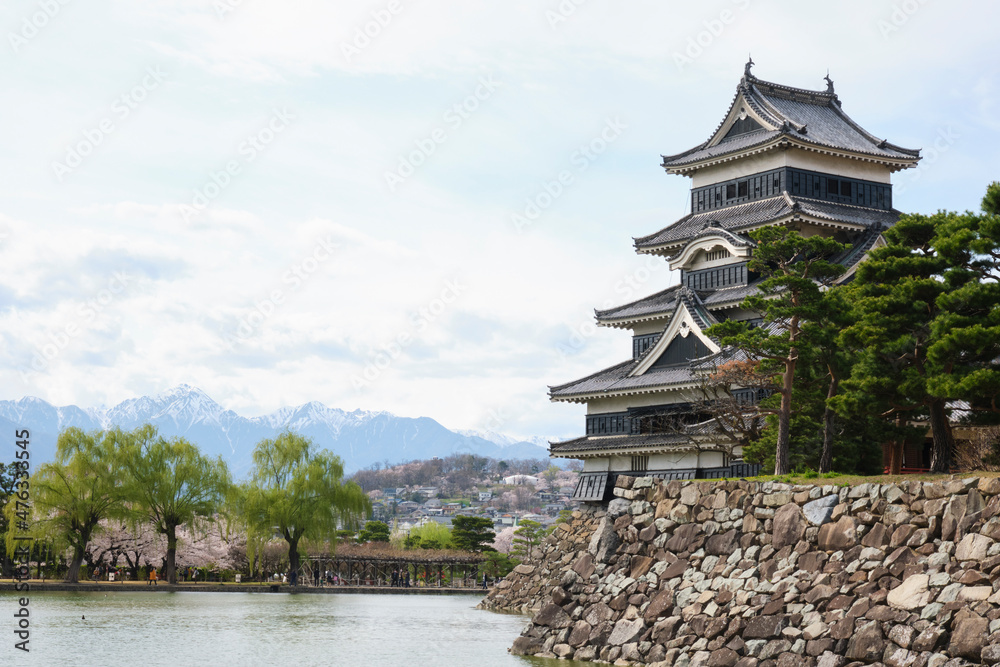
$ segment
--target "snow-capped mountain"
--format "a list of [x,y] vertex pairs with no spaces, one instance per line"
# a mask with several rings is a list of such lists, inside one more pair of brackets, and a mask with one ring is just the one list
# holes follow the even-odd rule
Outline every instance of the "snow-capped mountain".
[[537,436],[533,436],[526,438],[518,438],[490,430],[457,430],[455,432],[465,436],[476,437],[489,441],[501,447],[507,447],[513,445],[518,445],[526,442],[547,449],[549,446],[550,438]]
[[[14,430],[29,429],[31,433],[32,464],[36,466],[53,458],[58,434],[68,427],[79,427],[87,432],[116,426],[129,430],[150,422],[161,434],[170,437],[181,436],[198,445],[204,454],[224,457],[237,479],[249,471],[253,448],[260,440],[273,437],[287,428],[311,438],[317,446],[331,450],[343,459],[346,471],[351,472],[378,463],[392,463],[446,456],[457,453],[474,453],[495,458],[541,458],[547,456],[545,438],[521,440],[493,432],[452,432],[433,419],[399,417],[386,412],[345,411],[312,402],[295,407],[284,407],[266,415],[247,418],[224,408],[199,389],[188,385],[181,385],[158,395],[129,399],[109,408],[82,409],[76,406],[56,407],[41,399],[28,397],[15,401],[0,401],[0,428],[12,437]],[[0,451],[0,462],[8,458]]]

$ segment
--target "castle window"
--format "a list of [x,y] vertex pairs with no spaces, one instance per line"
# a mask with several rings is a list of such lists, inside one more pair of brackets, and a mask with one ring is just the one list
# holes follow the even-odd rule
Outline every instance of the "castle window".
[[748,181],[740,181],[738,184],[738,197],[746,197],[748,194]]
[[840,183],[840,195],[850,197],[852,194],[852,184],[850,181],[842,180]]
[[648,470],[648,455],[635,455],[631,457],[631,471],[639,472]]
[[731,199],[736,197],[736,184],[727,184],[726,187],[726,196],[727,200]]
[[840,189],[840,183],[837,179],[827,178],[827,195],[839,195]]
[[720,249],[714,249],[706,253],[706,260],[711,261],[728,257],[731,254],[725,249]]

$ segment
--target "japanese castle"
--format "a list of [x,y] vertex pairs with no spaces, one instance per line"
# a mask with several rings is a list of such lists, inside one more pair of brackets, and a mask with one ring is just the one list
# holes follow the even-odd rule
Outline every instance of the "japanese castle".
[[[685,152],[662,158],[665,171],[692,178],[690,213],[655,233],[633,239],[636,253],[665,257],[670,269],[680,271],[680,284],[636,301],[595,313],[598,325],[632,330],[632,355],[628,360],[573,382],[550,387],[550,400],[587,404],[585,436],[551,444],[551,457],[580,459],[585,463],[574,498],[599,502],[609,497],[618,473],[670,479],[715,478],[754,474],[759,467],[743,464],[741,448],[696,407],[704,401],[703,384],[723,352],[717,343],[702,332],[722,320],[755,320],[759,314],[738,307],[744,298],[754,292],[760,279],[746,269],[755,244],[747,233],[762,226],[787,225],[806,235],[829,235],[850,247],[835,260],[847,268],[840,281],[849,280],[859,262],[901,214],[892,207],[891,173],[917,165],[920,151],[903,148],[870,134],[844,113],[829,76],[825,91],[806,90],[763,81],[752,74],[749,60],[725,118],[707,141]],[[751,404],[763,397],[757,390],[733,387],[734,398]]]

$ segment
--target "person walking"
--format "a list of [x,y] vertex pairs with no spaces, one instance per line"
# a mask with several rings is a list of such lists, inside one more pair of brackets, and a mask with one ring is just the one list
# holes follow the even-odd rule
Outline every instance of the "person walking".
[[151,568],[149,574],[149,580],[147,585],[151,584],[158,587],[157,579],[158,580],[157,572],[155,568]]

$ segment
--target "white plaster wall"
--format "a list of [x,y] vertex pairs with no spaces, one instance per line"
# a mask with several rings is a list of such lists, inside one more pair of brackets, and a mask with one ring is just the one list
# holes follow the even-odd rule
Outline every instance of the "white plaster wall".
[[662,332],[671,318],[665,317],[640,323],[633,326],[632,329],[634,335],[642,335],[658,333]]
[[694,468],[698,467],[698,456],[697,452],[680,452],[676,453],[663,453],[650,455],[649,462],[649,470],[664,470],[680,468]]
[[694,390],[666,390],[660,392],[620,397],[613,397],[594,399],[588,402],[587,415],[626,411],[629,407],[640,407],[651,406],[696,400],[700,400],[700,395]]
[[832,174],[887,184],[891,182],[891,172],[889,168],[881,164],[817,153],[796,148],[782,149],[702,169],[692,174],[692,187],[697,188],[786,166]]

